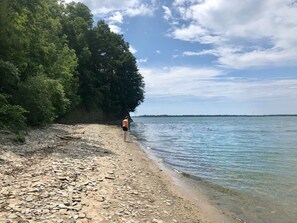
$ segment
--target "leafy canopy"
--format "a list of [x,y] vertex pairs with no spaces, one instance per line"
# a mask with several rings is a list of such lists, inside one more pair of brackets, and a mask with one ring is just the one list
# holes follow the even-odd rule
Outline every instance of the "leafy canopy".
[[0,129],[4,128],[13,130],[22,129],[27,125],[43,126],[53,122],[59,118],[78,108],[83,108],[88,111],[99,110],[117,117],[121,116],[135,110],[138,105],[144,100],[144,85],[143,78],[138,70],[135,58],[129,50],[129,44],[125,42],[123,36],[113,33],[104,21],[100,21],[94,26],[93,16],[89,8],[81,3],[73,3],[66,4],[58,0],[1,0],[0,6]]

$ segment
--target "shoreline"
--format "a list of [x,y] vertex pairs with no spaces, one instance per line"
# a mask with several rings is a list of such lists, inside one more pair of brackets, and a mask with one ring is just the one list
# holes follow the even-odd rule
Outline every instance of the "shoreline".
[[160,170],[164,171],[166,175],[170,178],[174,193],[177,193],[179,196],[197,206],[201,209],[201,219],[203,219],[207,222],[216,222],[239,223],[246,223],[246,221],[236,216],[230,212],[229,213],[225,210],[223,210],[218,206],[211,204],[209,199],[209,195],[207,195],[207,189],[205,185],[198,184],[196,180],[187,177],[184,173],[174,169],[170,166],[165,163],[162,159],[155,156],[155,154],[140,143],[135,136],[133,136],[140,149],[143,150],[145,154],[154,163],[151,165],[157,165]]
[[[144,222],[151,223],[180,222],[184,223],[239,222],[225,216],[221,211],[208,204],[202,194],[193,196],[192,191],[188,188],[184,187],[178,179],[177,174],[154,160],[139,146],[139,142],[129,135],[127,143],[123,142],[122,131],[119,127],[94,124],[86,125],[65,125],[55,124],[46,129],[31,130],[27,138],[27,142],[22,145],[15,144],[6,136],[1,135],[0,166],[1,190],[0,207],[0,221],[13,222],[21,221],[28,222],[74,222],[78,223],[95,222]],[[197,198],[195,203],[193,197]]]

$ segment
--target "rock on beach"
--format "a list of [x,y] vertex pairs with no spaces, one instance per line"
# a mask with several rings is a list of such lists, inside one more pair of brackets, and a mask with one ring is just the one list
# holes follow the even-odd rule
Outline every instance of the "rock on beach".
[[0,222],[11,223],[19,222],[70,223],[109,222],[152,223],[179,222],[183,223],[208,222],[201,219],[199,208],[173,191],[169,179],[145,154],[130,137],[127,143],[123,142],[121,129],[115,126],[97,125],[66,125],[54,124],[47,129],[30,130],[25,144],[20,145],[13,142],[8,134],[1,134],[0,157]]

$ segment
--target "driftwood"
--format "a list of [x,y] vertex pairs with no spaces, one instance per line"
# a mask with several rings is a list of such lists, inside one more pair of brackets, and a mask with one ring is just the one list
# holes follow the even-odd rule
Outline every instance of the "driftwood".
[[69,135],[62,135],[64,136],[61,135],[57,135],[55,136],[63,140],[74,140],[81,139],[81,137]]

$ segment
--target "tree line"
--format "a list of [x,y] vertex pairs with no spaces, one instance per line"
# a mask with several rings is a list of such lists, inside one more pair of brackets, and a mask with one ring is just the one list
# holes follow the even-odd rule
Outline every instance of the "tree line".
[[107,114],[111,113],[119,117],[133,111],[144,99],[144,81],[137,67],[136,59],[129,50],[129,44],[125,42],[123,36],[112,32],[107,24],[101,20],[95,25],[91,11],[85,4],[72,2],[68,4],[58,0],[1,0],[0,7],[0,129],[7,129],[17,132],[24,129],[28,126],[43,126],[53,122],[74,109],[82,108],[86,111],[100,110]]

